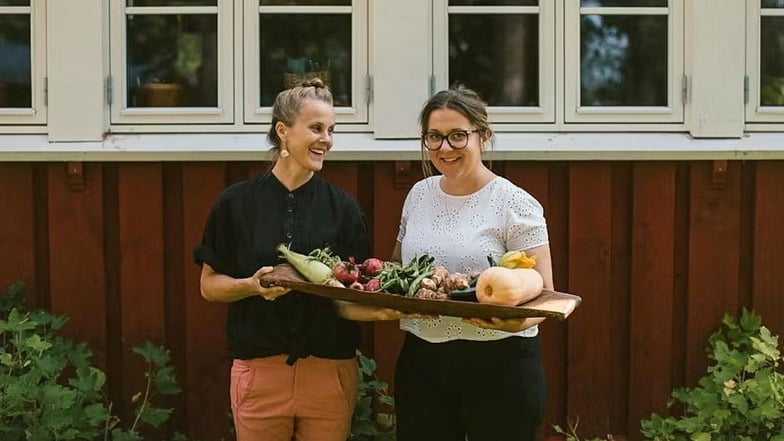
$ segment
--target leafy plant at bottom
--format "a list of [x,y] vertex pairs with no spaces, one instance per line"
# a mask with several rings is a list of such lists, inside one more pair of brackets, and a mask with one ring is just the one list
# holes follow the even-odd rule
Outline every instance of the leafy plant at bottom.
[[[565,441],[604,441],[600,438],[594,438],[582,440],[577,434],[577,430],[579,426],[579,419],[574,422],[569,421],[567,422],[568,426],[567,430],[562,429],[559,425],[554,425],[553,428],[557,433],[564,436]],[[613,441],[613,436],[608,434],[606,440]]]
[[782,356],[778,348],[778,338],[762,325],[760,317],[744,309],[739,320],[727,314],[723,319],[724,326],[709,337],[709,358],[715,362],[708,369],[708,374],[699,380],[698,386],[691,388],[681,388],[674,391],[668,407],[678,404],[684,409],[681,416],[664,417],[654,414],[647,420],[642,421],[642,432],[646,437],[660,441],[784,441],[784,375],[781,371]]
[[358,351],[360,376],[356,406],[353,415],[349,441],[395,441],[394,401],[388,390],[388,384],[382,381],[375,375],[376,363],[372,358],[366,356]]
[[[42,441],[55,440],[91,440],[136,441],[142,439],[140,431],[143,427],[157,427],[170,417],[171,409],[154,407],[152,400],[156,394],[172,394],[180,392],[170,365],[168,351],[149,342],[134,348],[134,352],[144,357],[148,364],[145,374],[147,381],[145,391],[134,396],[135,412],[133,422],[122,427],[120,419],[111,412],[112,406],[105,404],[104,388],[106,381],[105,373],[91,364],[91,352],[85,343],[75,343],[56,334],[68,319],[42,311],[29,311],[25,310],[21,282],[10,287],[7,293],[0,295],[0,439],[9,441],[26,440]],[[179,441],[185,437],[176,433],[173,439]]]

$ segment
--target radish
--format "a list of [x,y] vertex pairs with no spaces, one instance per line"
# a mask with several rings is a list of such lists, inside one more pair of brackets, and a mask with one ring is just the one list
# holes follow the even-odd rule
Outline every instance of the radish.
[[276,248],[286,260],[311,283],[340,287],[346,287],[334,278],[332,270],[326,265],[315,258],[292,251],[285,244],[281,244]]
[[351,284],[359,280],[360,272],[358,265],[357,266],[351,256],[348,261],[341,261],[335,264],[332,270],[334,277],[343,284]]
[[377,258],[367,258],[362,265],[363,271],[364,269],[364,274],[370,277],[374,277],[378,275],[382,271],[383,267],[383,261]]
[[379,278],[371,278],[364,286],[364,290],[373,292],[380,291],[382,286]]

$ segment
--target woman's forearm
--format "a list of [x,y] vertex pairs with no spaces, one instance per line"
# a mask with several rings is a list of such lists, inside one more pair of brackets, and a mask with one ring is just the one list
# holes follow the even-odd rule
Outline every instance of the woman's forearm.
[[252,276],[248,278],[234,278],[224,274],[214,271],[209,264],[203,263],[200,281],[200,288],[202,296],[208,301],[225,303],[237,301],[250,296],[259,295],[269,300],[271,300],[289,291],[288,289],[277,287],[265,288],[261,286],[260,279],[262,275],[272,271],[272,267],[264,267],[260,269]]
[[388,308],[383,308],[337,300],[334,303],[337,315],[345,319],[357,321],[372,321],[397,320],[403,316],[403,312]]
[[223,274],[213,272],[213,273],[207,276],[202,275],[201,282],[201,291],[202,297],[209,301],[216,302],[232,302],[254,295],[259,295],[253,291],[253,284],[247,279],[236,279]]

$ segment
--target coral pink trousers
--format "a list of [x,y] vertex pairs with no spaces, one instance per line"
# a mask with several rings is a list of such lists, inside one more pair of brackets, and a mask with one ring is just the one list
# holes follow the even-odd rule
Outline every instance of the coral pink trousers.
[[348,436],[358,387],[358,368],[356,359],[339,360],[325,359],[312,356],[297,360],[293,367],[286,364],[286,354],[247,360],[235,359],[231,369],[230,397],[236,433],[238,441],[345,441]]

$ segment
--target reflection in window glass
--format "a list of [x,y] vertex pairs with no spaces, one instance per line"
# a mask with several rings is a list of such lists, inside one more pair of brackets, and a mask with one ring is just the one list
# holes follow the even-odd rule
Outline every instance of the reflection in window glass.
[[760,60],[760,106],[784,106],[784,17],[761,17],[761,31]]
[[539,106],[539,101],[539,42],[538,15],[528,14],[485,15],[481,14],[455,14],[449,16],[449,85],[461,84],[475,90],[492,106]]
[[299,5],[304,6],[350,6],[353,0],[261,0],[259,5],[266,6],[268,5],[283,6]]
[[5,6],[30,6],[30,0],[0,0],[0,7]]
[[129,7],[143,7],[166,6],[217,6],[217,0],[126,0]]
[[331,89],[336,106],[352,106],[351,86],[352,82],[351,14],[260,14],[260,98],[261,106],[271,106],[277,94],[286,88],[293,87],[303,80],[312,77],[320,77]]
[[637,16],[611,15],[583,15],[581,22],[581,64],[580,68],[581,88],[580,102],[582,106],[668,106],[668,55],[667,51],[668,35],[668,17],[664,15]]
[[784,8],[784,0],[762,0],[761,5],[762,8]]
[[540,0],[449,0],[449,6],[471,6],[475,5],[480,6],[538,6]]
[[668,0],[581,0],[581,6],[584,7],[668,7]]
[[127,107],[217,107],[218,58],[217,47],[217,15],[128,15],[127,20]]
[[30,16],[26,14],[5,14],[0,16],[0,108],[32,108],[31,73],[31,37]]

